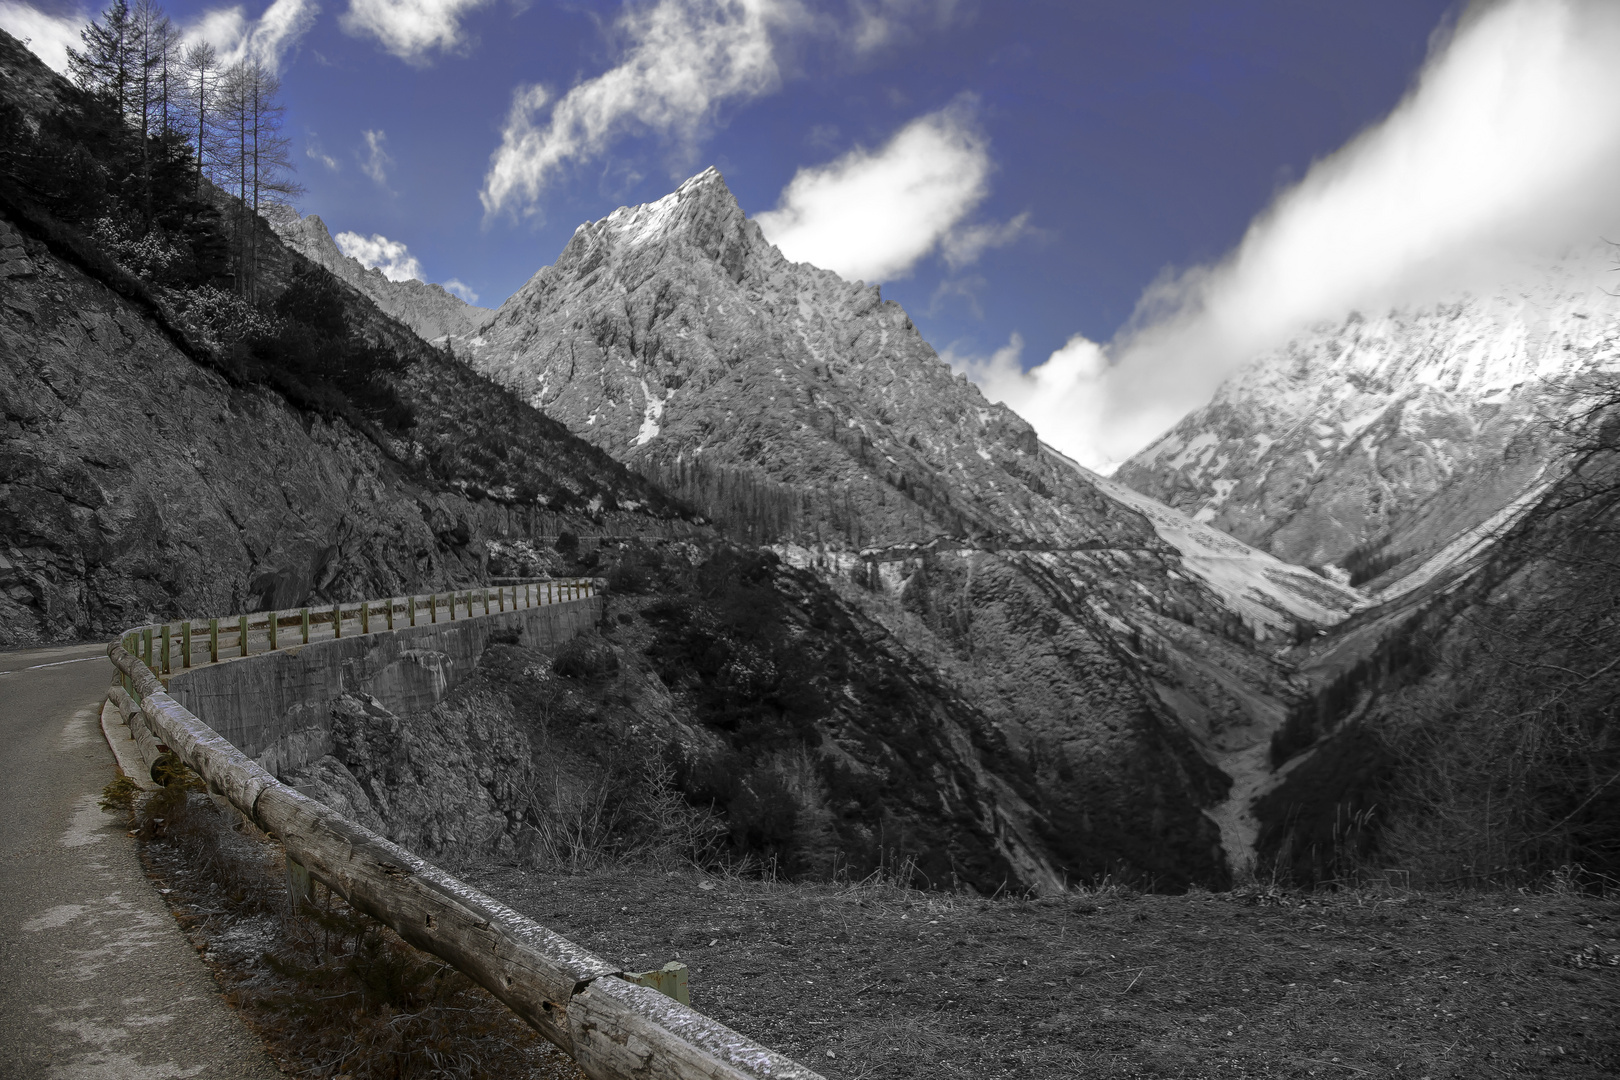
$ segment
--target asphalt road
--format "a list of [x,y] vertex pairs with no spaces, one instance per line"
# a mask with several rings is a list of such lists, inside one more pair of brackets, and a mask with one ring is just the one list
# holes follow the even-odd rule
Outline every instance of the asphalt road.
[[0,653],[0,741],[5,747],[0,807],[0,1077],[54,1080],[166,1080],[170,1078],[272,1078],[280,1076],[254,1037],[223,1001],[211,975],[183,935],[143,871],[123,822],[98,808],[98,793],[115,775],[114,759],[99,726],[99,710],[114,672],[100,644]]

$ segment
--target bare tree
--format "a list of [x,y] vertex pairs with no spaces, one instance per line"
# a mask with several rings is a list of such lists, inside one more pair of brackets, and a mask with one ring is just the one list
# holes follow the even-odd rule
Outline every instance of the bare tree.
[[219,83],[218,112],[222,119],[216,169],[237,201],[234,235],[239,293],[250,299],[256,297],[259,229],[257,223],[260,213],[297,195],[303,189],[295,182],[290,142],[281,132],[285,107],[279,102],[280,82],[273,72],[258,58],[250,58],[228,67]]
[[220,65],[215,47],[205,41],[190,45],[183,56],[183,78],[187,94],[186,98],[195,135],[195,150],[197,170],[197,188],[200,193],[203,177],[207,174],[213,159],[210,146],[219,107],[215,100],[219,92]]

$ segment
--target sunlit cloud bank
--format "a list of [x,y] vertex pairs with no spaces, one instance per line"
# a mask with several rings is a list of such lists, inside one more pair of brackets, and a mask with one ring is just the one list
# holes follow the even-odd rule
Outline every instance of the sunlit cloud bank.
[[89,16],[82,14],[61,16],[44,13],[29,5],[3,0],[0,4],[0,27],[21,41],[26,41],[31,51],[56,72],[67,74],[67,49],[82,47],[80,32],[89,23]]
[[1097,468],[1122,460],[1208,398],[1220,380],[1246,361],[1316,321],[1341,318],[1353,310],[1421,302],[1500,281],[1529,259],[1592,243],[1620,222],[1620,6],[1610,0],[1512,0],[1473,8],[1431,57],[1410,93],[1388,117],[1321,162],[1254,220],[1238,247],[1218,264],[1166,277],[1145,292],[1130,326],[1104,348],[1079,336],[1028,372],[1017,371],[1006,349],[992,357],[951,359],[1033,423],[1047,441]]
[[334,241],[343,254],[355,259],[367,267],[379,270],[389,281],[423,280],[423,273],[419,261],[409,253],[406,243],[391,240],[379,234],[368,237],[345,231],[333,236]]
[[1011,242],[1022,233],[1028,215],[1003,225],[959,226],[988,194],[992,164],[987,141],[975,119],[975,101],[965,97],[949,107],[910,122],[877,152],[858,147],[829,165],[801,169],[782,193],[777,208],[755,217],[763,232],[788,258],[833,270],[851,280],[876,281],[906,276],[918,261],[941,247],[952,268],[972,262],[987,248]]
[[461,20],[467,13],[485,4],[488,0],[351,0],[348,8],[340,18],[341,27],[352,36],[372,36],[390,53],[412,64],[425,64],[434,50],[455,51],[468,44]]

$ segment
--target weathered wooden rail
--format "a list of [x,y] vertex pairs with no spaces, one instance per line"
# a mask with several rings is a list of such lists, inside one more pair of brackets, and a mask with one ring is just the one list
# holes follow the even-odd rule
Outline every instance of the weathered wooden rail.
[[[169,696],[151,661],[166,669],[173,624],[156,624],[131,630],[107,649],[152,738],[180,756],[210,787],[284,848],[292,881],[319,880],[355,908],[389,925],[406,941],[447,961],[485,988],[576,1061],[592,1080],[822,1080],[817,1073],[756,1043],[650,987],[633,982],[626,972],[283,783]],[[534,585],[457,591],[447,610],[463,610],[462,618],[498,612],[504,602],[566,602],[569,593],[583,600],[593,586],[588,582],[555,582],[543,592]],[[241,616],[237,624],[242,655],[261,655],[277,648],[276,632],[289,616],[302,644],[315,620],[307,608],[296,613],[270,613],[268,618]],[[403,600],[369,601],[322,612],[332,618],[330,641],[341,636],[348,608],[357,608],[362,632],[385,632],[402,610],[411,619],[422,613],[421,596]],[[184,645],[197,621],[182,621],[181,664],[194,659]],[[211,654],[219,663],[217,620],[209,620]],[[254,630],[262,631],[264,648],[252,653],[246,644]],[[385,605],[384,625],[370,631],[375,605]],[[436,617],[436,593],[426,603],[429,619]]]
[[232,619],[209,618],[147,624],[131,628],[121,636],[122,646],[157,674],[165,676],[199,666],[323,640],[342,638],[346,631],[365,635],[377,630],[394,630],[397,626],[417,626],[578,600],[597,594],[598,585],[593,579],[536,579],[434,593],[238,615]]

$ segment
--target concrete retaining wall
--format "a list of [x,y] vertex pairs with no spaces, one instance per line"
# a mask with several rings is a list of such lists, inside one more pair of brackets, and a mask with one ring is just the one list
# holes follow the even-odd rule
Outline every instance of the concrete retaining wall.
[[530,648],[552,649],[595,625],[602,618],[603,600],[594,595],[586,599],[312,643],[178,673],[168,680],[168,694],[194,715],[207,717],[218,733],[277,777],[331,752],[329,721],[332,705],[346,693],[373,695],[388,710],[399,714],[424,711],[443,699],[474,668],[491,641],[516,635],[518,643]]

